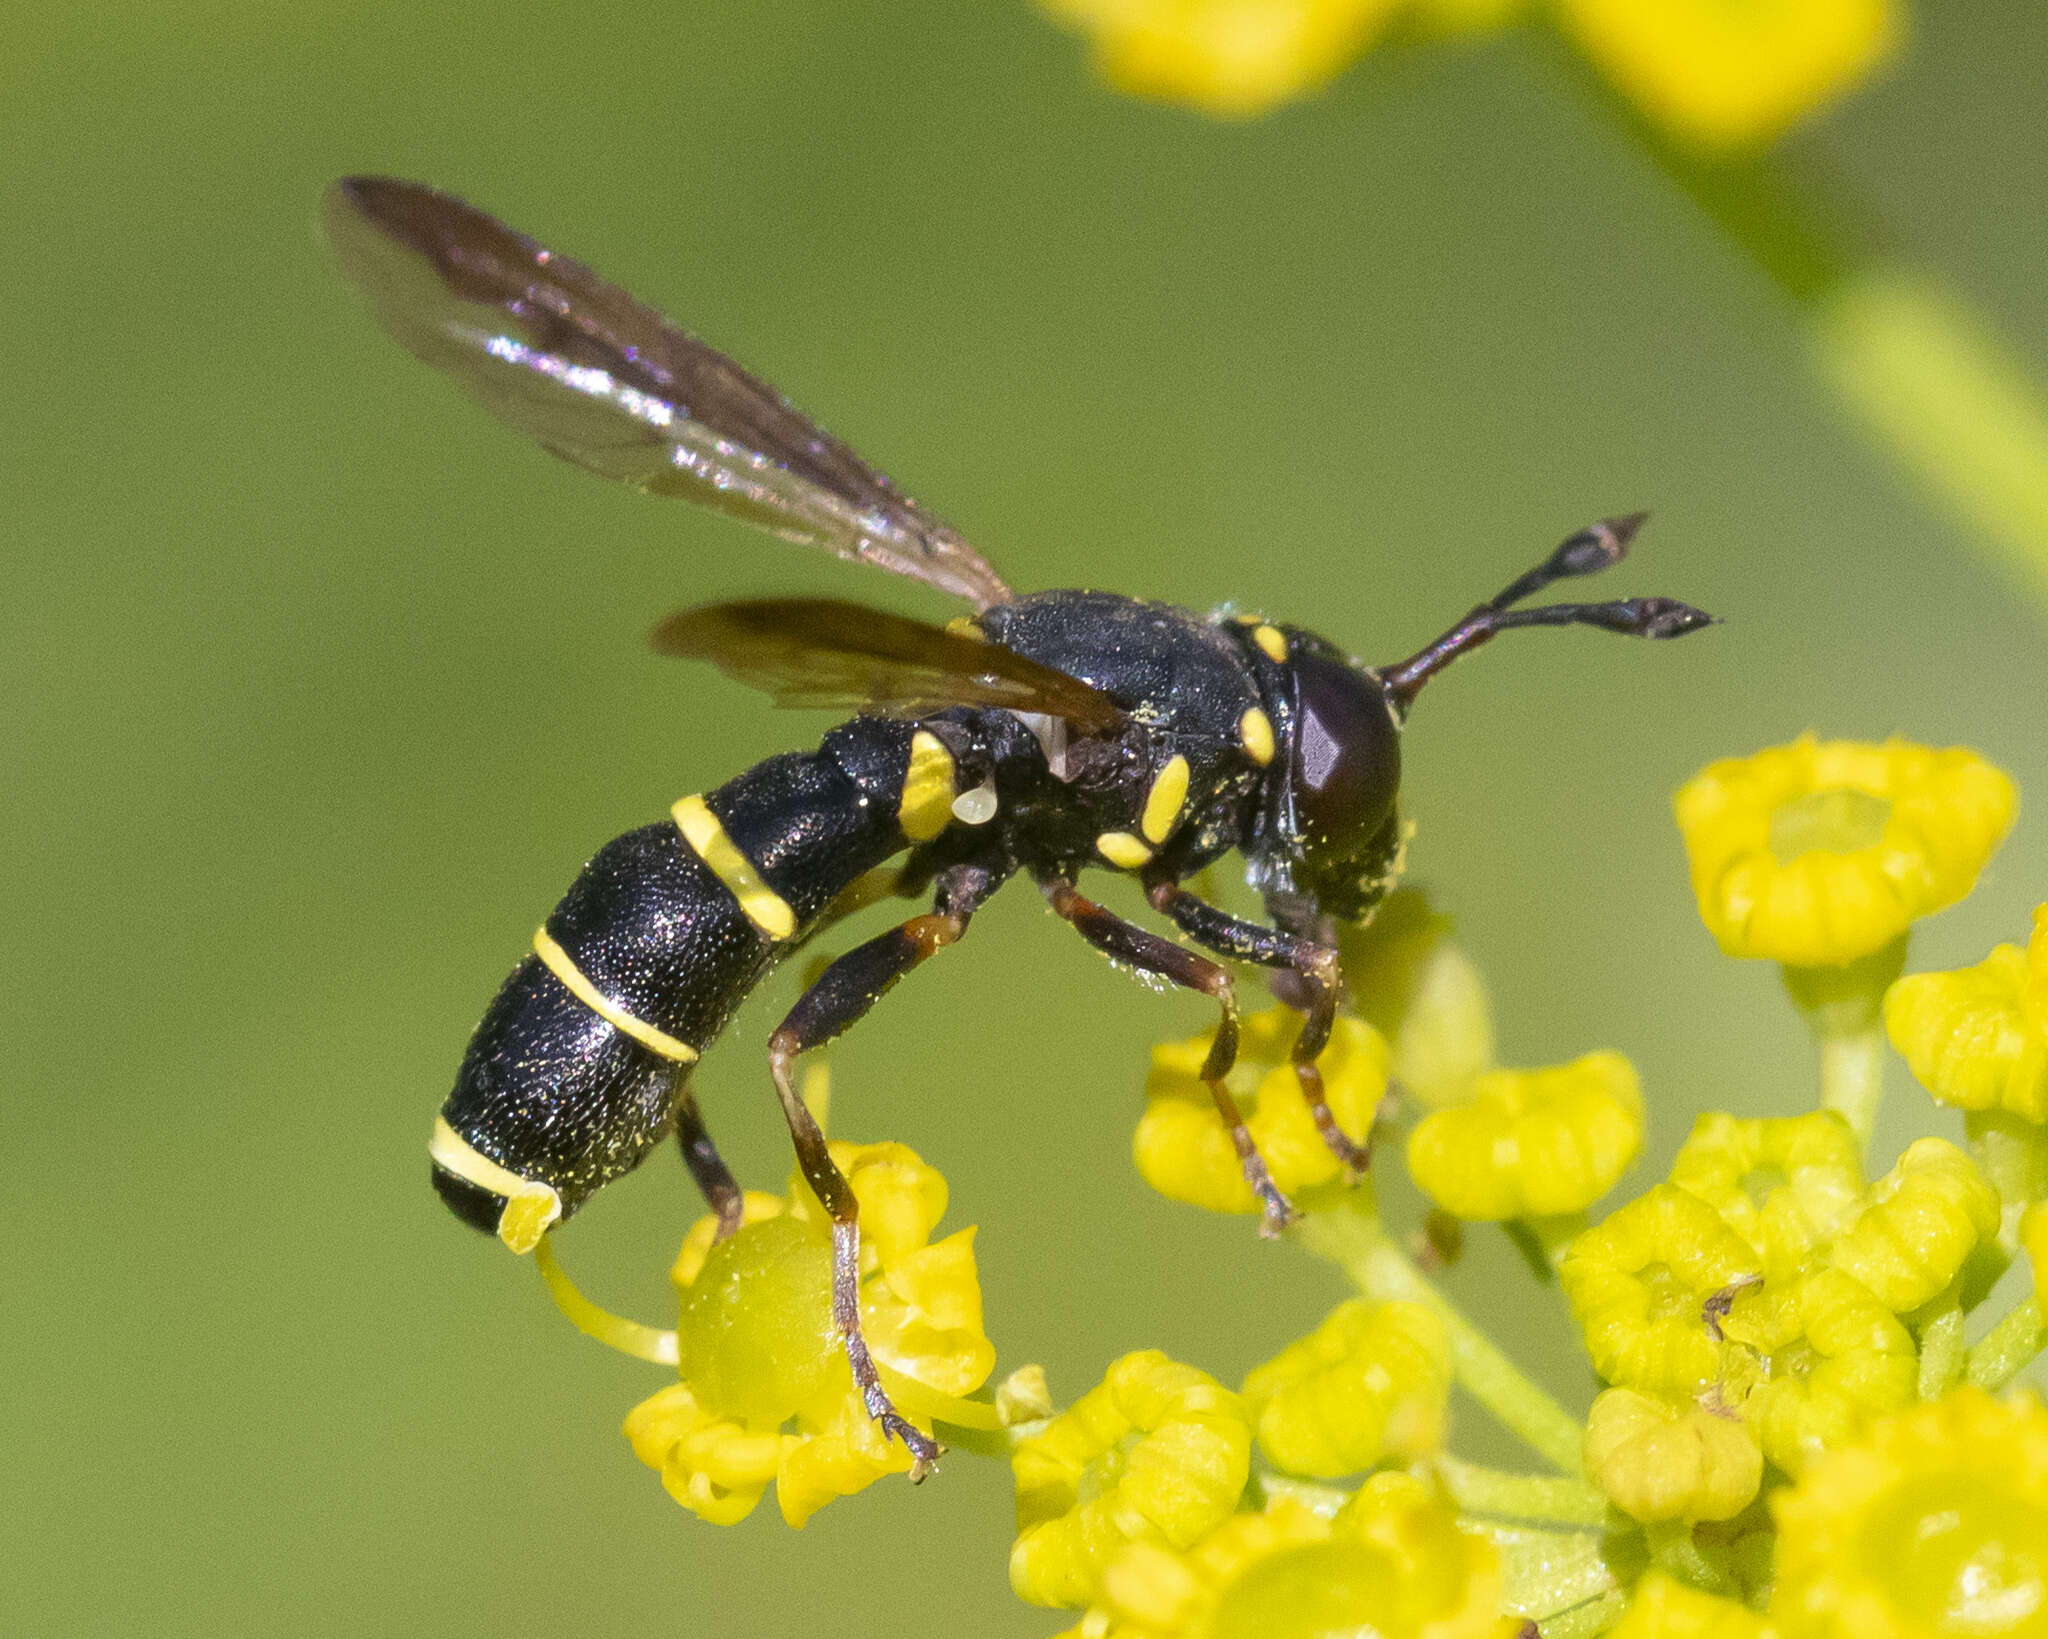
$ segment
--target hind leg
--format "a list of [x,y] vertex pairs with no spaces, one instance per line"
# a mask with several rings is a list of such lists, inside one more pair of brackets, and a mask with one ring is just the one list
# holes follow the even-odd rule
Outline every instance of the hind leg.
[[689,1172],[718,1221],[716,1239],[722,1241],[737,1230],[741,1222],[743,1198],[740,1186],[719,1154],[706,1127],[694,1094],[685,1078],[676,1100],[675,1125],[677,1142]]
[[887,1434],[901,1440],[913,1457],[912,1479],[922,1480],[940,1455],[938,1444],[898,1413],[883,1386],[862,1332],[859,1307],[858,1204],[848,1181],[832,1159],[822,1130],[797,1093],[791,1069],[797,1056],[836,1037],[865,1014],[903,975],[962,937],[975,909],[993,890],[997,879],[985,868],[962,865],[948,869],[938,880],[934,909],[864,943],[834,961],[799,1000],[768,1042],[771,1071],[802,1173],[831,1221],[833,1318],[866,1408]]

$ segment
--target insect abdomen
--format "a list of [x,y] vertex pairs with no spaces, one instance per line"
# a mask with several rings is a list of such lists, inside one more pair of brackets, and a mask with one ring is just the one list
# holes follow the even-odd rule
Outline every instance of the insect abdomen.
[[905,779],[918,784],[910,725],[860,718],[832,732],[819,752],[776,756],[709,793],[679,800],[669,822],[626,833],[597,853],[535,936],[535,950],[513,971],[479,1024],[434,1133],[434,1185],[458,1216],[526,1251],[551,1221],[569,1215],[600,1186],[630,1170],[669,1132],[679,1080],[755,984],[850,882],[906,845]]

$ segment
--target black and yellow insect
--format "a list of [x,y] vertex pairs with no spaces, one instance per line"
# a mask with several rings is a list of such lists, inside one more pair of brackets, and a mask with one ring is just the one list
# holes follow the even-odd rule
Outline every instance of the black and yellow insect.
[[[411,182],[352,177],[330,189],[325,220],[338,256],[394,336],[559,456],[651,493],[696,499],[781,535],[926,582],[974,607],[942,628],[840,602],[789,600],[704,606],[672,616],[653,633],[659,651],[706,660],[788,704],[856,710],[814,750],[773,757],[600,849],[546,921],[479,1024],[430,1142],[433,1183],[458,1216],[521,1251],[672,1134],[727,1233],[739,1223],[740,1191],[710,1140],[689,1087],[690,1069],[762,976],[818,930],[882,893],[932,893],[932,908],[833,961],[769,1038],[769,1065],[803,1172],[834,1223],[834,1317],[870,1412],[927,1467],[937,1448],[891,1407],[859,1334],[856,1202],[793,1085],[792,1060],[848,1028],[901,976],[963,935],[976,909],[1012,875],[1027,874],[1082,937],[1123,964],[1213,997],[1222,1021],[1203,1072],[1272,1232],[1291,1218],[1223,1084],[1237,1048],[1232,970],[1083,897],[1075,878],[1090,867],[1128,874],[1186,939],[1222,957],[1279,970],[1279,988],[1306,1016],[1294,1059],[1326,1142],[1355,1169],[1368,1157],[1332,1119],[1314,1068],[1341,997],[1334,926],[1367,915],[1401,867],[1400,730],[1422,683],[1459,654],[1514,626],[1580,624],[1659,639],[1697,630],[1709,617],[1668,598],[1515,607],[1548,584],[1618,562],[1639,518],[1614,519],[1581,532],[1409,660],[1371,668],[1300,628],[1078,590],[1017,596],[960,537],[751,375],[616,288],[453,197]],[[1186,878],[1235,849],[1273,920],[1271,926],[1226,915],[1183,888]]]

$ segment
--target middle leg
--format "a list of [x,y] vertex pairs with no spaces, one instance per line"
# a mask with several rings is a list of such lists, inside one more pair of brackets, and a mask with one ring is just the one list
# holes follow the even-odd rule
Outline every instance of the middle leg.
[[1337,951],[1314,940],[1235,917],[1212,906],[1170,879],[1155,879],[1146,884],[1148,902],[1196,943],[1227,957],[1293,973],[1306,997],[1296,1004],[1305,1019],[1290,1060],[1322,1140],[1355,1177],[1369,1169],[1373,1136],[1369,1129],[1362,1144],[1345,1135],[1329,1105],[1323,1081],[1315,1062],[1328,1042],[1343,989]]
[[1235,1061],[1239,1030],[1234,978],[1227,968],[1128,922],[1081,894],[1069,879],[1050,875],[1040,879],[1040,887],[1053,910],[1085,939],[1114,960],[1212,997],[1222,1010],[1217,1032],[1201,1074],[1237,1151],[1243,1176],[1262,1206],[1262,1234],[1279,1235],[1299,1214],[1275,1183],[1224,1080]]

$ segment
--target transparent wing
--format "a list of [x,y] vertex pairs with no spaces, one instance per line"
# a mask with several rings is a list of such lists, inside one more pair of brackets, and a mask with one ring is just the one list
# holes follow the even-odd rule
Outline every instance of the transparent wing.
[[383,327],[417,356],[461,381],[499,417],[567,460],[645,491],[694,500],[791,539],[921,580],[985,608],[1012,595],[993,569],[953,531],[781,398],[777,391],[581,265],[552,252],[460,200],[417,183],[356,176],[331,185],[324,208],[327,233],[343,271],[370,296]]
[[996,645],[854,603],[836,600],[775,599],[712,604],[683,611],[660,623],[651,639],[661,653],[709,661],[729,676],[767,692],[780,705],[871,711],[891,715],[919,715],[958,705],[1001,707],[1062,718],[1084,733],[1112,734],[1122,729],[1126,716],[1111,697],[1080,679]]

